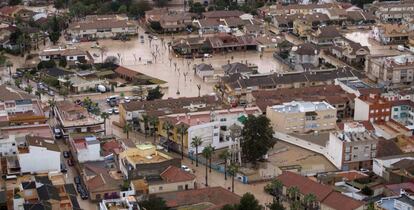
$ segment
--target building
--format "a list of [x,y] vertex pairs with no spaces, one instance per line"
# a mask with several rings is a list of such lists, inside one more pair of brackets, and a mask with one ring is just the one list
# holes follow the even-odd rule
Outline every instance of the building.
[[[292,49],[290,53],[290,59],[293,64],[297,65],[308,64],[312,66],[313,68],[319,66],[319,49],[314,45],[309,43],[305,43],[298,46],[292,47]],[[306,69],[304,70],[308,70],[310,69]]]
[[113,164],[111,164],[107,161],[95,161],[91,162],[85,162],[80,165],[80,173],[85,184],[87,191],[89,194],[89,199],[93,201],[100,201],[104,199],[116,199],[120,198],[121,194],[121,188],[123,181],[121,174],[117,173],[117,171]]
[[40,137],[32,136],[26,136],[26,144],[18,147],[18,152],[17,156],[20,168],[20,173],[29,173],[52,172],[61,171],[61,152],[58,146],[53,139],[48,139]]
[[83,107],[72,102],[66,101],[58,101],[54,107],[54,112],[56,116],[58,123],[63,130],[63,134],[66,138],[71,133],[101,133],[104,131],[103,126],[103,119],[90,113]]
[[373,2],[370,6],[369,11],[375,15],[378,19],[385,22],[400,23],[404,20],[408,20],[412,18],[413,17],[414,5],[412,2],[403,0],[401,1],[383,1]]
[[168,142],[164,142],[165,146],[176,151],[181,151],[181,135],[179,132],[178,128],[181,124],[188,128],[183,140],[184,140],[184,150],[185,154],[195,154],[195,148],[191,146],[192,139],[197,136],[201,138],[203,143],[198,147],[198,151],[200,154],[204,147],[211,145],[216,149],[227,148],[234,146],[238,143],[231,136],[230,128],[234,125],[238,125],[241,129],[243,125],[241,121],[245,120],[248,115],[259,115],[263,112],[257,107],[249,107],[247,108],[237,108],[217,110],[197,112],[182,114],[177,114],[169,115],[159,118],[160,121],[158,129],[158,134],[167,138],[166,131],[163,127],[164,123],[167,122],[174,126],[170,131],[169,139]]
[[193,18],[197,15],[193,13],[181,12],[168,12],[161,15],[160,14],[159,21],[162,32],[166,33],[171,32],[178,32],[183,31],[188,28],[191,27]]
[[354,106],[354,101],[355,95],[350,93],[345,92],[339,85],[327,85],[323,86],[319,86],[302,88],[289,88],[277,90],[258,90],[252,92],[246,96],[248,105],[258,106],[262,111],[266,111],[266,108],[275,104],[279,104],[296,100],[305,101],[311,101],[322,100],[327,102],[337,109],[337,119],[341,120],[349,118],[353,118]]
[[414,64],[414,56],[409,54],[401,54],[403,55],[391,56],[368,56],[365,65],[365,71],[368,78],[382,85],[387,86],[394,86],[409,85],[413,82]]
[[102,200],[99,204],[99,210],[141,210],[138,203],[134,197],[135,196],[128,196],[128,197],[116,199],[108,199]]
[[406,44],[408,41],[409,37],[413,35],[412,31],[407,25],[398,23],[399,24],[383,24],[373,27],[372,31],[369,36],[381,44],[385,45],[398,44]]
[[125,178],[131,180],[148,177],[154,176],[158,176],[169,167],[173,166],[181,168],[181,163],[180,159],[171,157],[167,155],[156,150],[155,146],[146,144],[142,144],[134,148],[127,149],[119,154],[118,162],[119,166],[119,170],[121,171]]
[[7,136],[2,136],[0,139],[0,156],[7,156],[16,155],[18,150],[17,151],[16,136],[14,135],[11,135]]
[[381,98],[377,95],[370,95],[368,96],[362,96],[358,98],[355,99],[355,109],[354,120],[359,121],[367,121],[374,122],[385,121],[389,121],[391,112],[391,103]]
[[101,144],[99,140],[97,140],[97,137],[92,134],[78,134],[74,133],[69,135],[69,143],[72,154],[75,160],[81,163],[89,161],[94,161],[103,160],[103,157],[101,155]]
[[317,102],[294,101],[286,103],[267,107],[266,115],[270,120],[272,126],[274,130],[279,132],[286,133],[291,133],[296,132],[303,133],[311,131],[315,131],[330,130],[336,127],[337,114],[337,110],[333,106],[326,102]]
[[391,101],[391,119],[401,124],[407,128],[413,131],[414,127],[414,114],[412,110],[413,110],[414,106],[414,102],[410,100],[394,100],[396,101]]
[[223,70],[225,75],[230,75],[239,73],[244,75],[245,74],[250,74],[257,73],[257,67],[256,65],[246,64],[238,62],[234,62],[236,63],[232,63],[226,64],[222,66],[222,70]]
[[146,180],[148,187],[148,193],[153,194],[169,192],[176,192],[186,190],[191,190],[196,188],[196,177],[192,174],[174,166],[170,166],[159,175],[159,179],[153,178]]
[[284,172],[275,179],[279,180],[282,184],[282,195],[278,195],[285,198],[289,197],[288,189],[295,187],[300,191],[298,196],[299,200],[303,200],[306,195],[311,194],[315,195],[316,200],[314,205],[320,209],[325,210],[364,210],[365,206],[364,202],[356,200],[340,193],[336,191],[332,188],[330,186],[321,184],[301,175],[288,171],[282,171]]
[[64,59],[68,62],[90,63],[94,63],[93,58],[89,53],[88,51],[85,51],[78,48],[56,48],[52,49],[45,49],[39,53],[39,58],[41,61],[45,61],[56,60]]
[[364,62],[365,62],[366,56],[370,54],[368,47],[362,45],[345,38],[343,38],[340,42],[336,43],[335,43],[333,47],[329,49],[329,52],[336,57],[341,60],[351,65],[358,66],[363,66]]
[[210,77],[214,75],[214,69],[211,64],[208,64],[202,63],[197,65],[196,64],[195,71],[196,75],[204,80],[206,77]]
[[308,41],[318,46],[329,46],[334,44],[334,42],[336,42],[342,39],[342,37],[340,33],[338,31],[335,26],[327,26],[323,27],[320,27],[314,32],[309,35],[308,36]]
[[326,145],[327,149],[327,153],[326,157],[338,168],[345,171],[351,170],[370,169],[372,168],[372,160],[376,157],[377,153],[377,145],[379,138],[373,132],[366,130],[364,125],[356,122],[350,123],[344,123],[344,127],[343,131],[339,131],[331,132],[329,136],[329,140]]
[[412,191],[407,192],[403,190],[401,190],[400,195],[396,196],[386,197],[381,198],[380,200],[375,202],[375,208],[377,208],[383,210],[395,210],[393,209],[400,210],[409,210],[414,209],[414,196]]
[[136,22],[130,21],[126,15],[117,14],[115,15],[94,15],[86,16],[85,20],[77,21],[70,24],[68,28],[67,33],[74,38],[85,39],[87,40],[91,38],[107,38],[116,37],[122,35],[136,35],[138,32],[138,26]]
[[174,192],[160,193],[155,195],[166,201],[167,207],[171,208],[175,208],[179,209],[180,207],[195,206],[203,205],[208,202],[210,208],[215,209],[219,209],[226,205],[232,205],[240,203],[240,196],[237,195],[221,187],[206,187],[208,188],[203,188],[184,191]]
[[389,182],[394,183],[399,183],[404,181],[405,180],[409,180],[407,181],[413,180],[412,174],[410,178],[409,172],[407,175],[407,178],[402,178],[405,176],[400,176],[399,174],[400,170],[404,170],[408,166],[412,166],[414,159],[414,153],[404,153],[406,154],[387,156],[383,157],[375,158],[373,162],[373,172],[379,176],[382,177]]

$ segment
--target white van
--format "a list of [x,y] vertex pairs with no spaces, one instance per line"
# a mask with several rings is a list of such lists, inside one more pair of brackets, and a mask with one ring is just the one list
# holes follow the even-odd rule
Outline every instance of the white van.
[[111,96],[107,98],[107,102],[113,101],[114,100],[118,100],[119,98],[119,96],[118,95],[115,95]]

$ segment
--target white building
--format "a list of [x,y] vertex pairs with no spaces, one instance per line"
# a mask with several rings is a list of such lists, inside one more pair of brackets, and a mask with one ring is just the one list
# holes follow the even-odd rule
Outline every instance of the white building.
[[26,136],[26,146],[19,148],[17,157],[20,165],[21,173],[35,173],[46,172],[61,171],[61,152],[57,144],[51,139],[47,139],[40,137],[30,136]]
[[102,200],[99,204],[99,210],[141,210],[141,209],[138,204],[138,203],[134,197],[135,196],[127,196],[129,197],[125,197],[117,199],[108,199]]
[[414,160],[414,153],[404,153],[406,154],[391,156],[376,158],[373,161],[373,172],[379,176],[383,177],[384,173],[386,170],[386,168],[390,168],[391,166],[391,165],[404,159],[413,160]]
[[198,65],[195,68],[196,75],[204,80],[205,77],[210,77],[214,75],[214,69],[211,64],[206,64],[202,63]]
[[74,134],[74,136],[70,136],[70,142],[72,153],[76,160],[80,163],[86,162],[89,161],[95,161],[104,160],[100,153],[101,149],[99,140],[97,140],[96,136],[84,136],[82,135],[78,136]]
[[9,135],[11,136],[1,137],[0,140],[0,156],[7,156],[16,155],[17,153],[17,148],[16,139],[15,135]]
[[88,52],[77,48],[64,48],[58,47],[60,48],[45,49],[41,52],[39,54],[39,59],[42,61],[47,61],[51,60],[64,58],[68,61],[90,62],[94,60],[93,59]]

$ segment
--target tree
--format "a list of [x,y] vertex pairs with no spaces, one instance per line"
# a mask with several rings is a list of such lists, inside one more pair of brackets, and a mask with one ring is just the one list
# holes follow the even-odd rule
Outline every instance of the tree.
[[276,196],[276,200],[279,204],[280,202],[280,197],[282,194],[283,185],[280,180],[274,179],[272,182],[265,186],[264,191],[274,196]]
[[150,27],[156,31],[161,31],[162,29],[161,24],[159,22],[155,21],[151,21],[150,23]]
[[157,126],[159,121],[157,117],[155,116],[151,116],[149,120],[149,124],[150,124],[152,129],[151,130],[152,136],[153,134],[154,142],[153,141],[154,145],[156,141],[156,126]]
[[104,63],[109,64],[113,64],[111,65],[117,64],[119,63],[119,59],[115,56],[108,56],[104,61]]
[[266,206],[270,209],[268,210],[285,210],[285,207],[280,203],[276,201],[274,201],[270,204]]
[[144,114],[143,116],[142,114],[142,119],[139,120],[143,123],[144,130],[143,131],[146,138],[147,136],[147,132],[148,128],[149,118],[148,116]]
[[249,115],[248,119],[243,123],[244,125],[242,132],[242,136],[241,143],[242,153],[244,160],[250,162],[255,163],[259,159],[266,155],[269,149],[272,148],[275,143],[273,139],[273,130],[270,124],[270,120],[266,116],[262,115],[258,116]]
[[317,197],[314,194],[310,193],[305,195],[303,201],[304,207],[308,210],[312,210],[316,208]]
[[365,186],[361,189],[361,193],[367,196],[372,196],[373,194],[373,190],[367,186]]
[[67,65],[67,61],[65,57],[61,57],[59,60],[59,66],[65,68]]
[[210,145],[209,145],[205,147],[204,148],[202,152],[202,155],[205,159],[206,160],[205,167],[206,165],[205,170],[205,186],[208,186],[208,171],[209,163],[208,165],[209,159],[210,161],[214,150],[214,148]]
[[145,15],[145,11],[151,10],[152,9],[150,4],[146,1],[139,1],[135,3],[132,3],[129,8],[129,14],[130,16],[141,17]]
[[49,38],[52,42],[55,45],[59,39],[61,35],[61,28],[60,26],[57,18],[56,15],[55,15],[52,20],[52,21],[49,33]]
[[148,200],[142,201],[139,204],[140,207],[149,210],[166,210],[170,209],[168,208],[164,199],[160,197],[150,196]]
[[104,123],[104,133],[106,136],[106,121],[109,117],[109,114],[106,112],[102,112],[101,115],[102,119],[103,117]]
[[228,168],[228,172],[230,176],[231,174],[232,180],[232,192],[234,192],[234,183],[235,177],[237,174],[239,169],[238,165],[237,165],[233,163],[231,163]]
[[32,93],[33,89],[31,85],[27,85],[25,88],[25,91],[30,94]]
[[287,190],[287,194],[290,200],[292,201],[296,201],[298,200],[299,192],[299,188],[295,186],[291,186],[293,187],[289,187]]
[[181,139],[181,158],[183,161],[184,157],[184,136],[186,135],[188,128],[184,123],[181,123],[178,127],[178,132],[180,133]]
[[190,8],[189,12],[192,12],[197,14],[200,15],[204,12],[205,12],[205,6],[198,2],[197,2],[193,4],[190,4]]
[[156,0],[154,1],[157,7],[162,7],[166,6],[166,5],[168,1],[166,0]]
[[202,139],[200,137],[196,136],[194,137],[193,138],[191,144],[192,147],[194,147],[196,152],[195,151],[196,155],[195,153],[196,163],[196,167],[198,167],[198,148],[202,143]]
[[127,6],[125,5],[121,5],[118,9],[118,13],[124,14],[127,13]]
[[240,204],[236,205],[238,207],[235,209],[240,210],[261,210],[262,208],[262,207],[259,203],[257,199],[255,198],[253,194],[249,193],[245,193],[242,197],[240,201]]
[[164,121],[163,125],[163,129],[166,131],[167,145],[167,151],[169,150],[168,145],[169,138],[170,136],[170,132],[172,128],[173,130],[173,125],[168,121]]
[[9,0],[8,3],[9,6],[13,6],[21,4],[21,0]]
[[224,162],[224,170],[225,180],[227,180],[227,166],[228,158],[230,157],[230,153],[226,150],[222,151],[219,155],[219,158],[223,160]]
[[161,92],[160,87],[161,86],[157,86],[156,88],[149,90],[148,91],[147,100],[152,101],[150,100],[160,99],[162,98],[164,94]]
[[123,128],[123,132],[126,133],[127,137],[128,140],[129,138],[129,132],[132,131],[132,125],[130,123],[126,123]]
[[19,89],[22,83],[22,80],[19,78],[18,78],[14,80],[15,85],[16,85]]

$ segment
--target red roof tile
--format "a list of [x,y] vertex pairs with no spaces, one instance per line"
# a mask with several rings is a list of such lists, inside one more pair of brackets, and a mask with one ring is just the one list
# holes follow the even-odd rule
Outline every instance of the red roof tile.
[[364,205],[364,202],[353,199],[338,192],[331,192],[322,202],[323,204],[332,208],[332,209],[339,210],[353,210],[358,208]]
[[136,76],[139,73],[131,69],[125,68],[127,67],[120,66],[119,67],[115,69],[115,72],[121,75],[122,75],[132,78]]
[[164,181],[172,183],[175,182],[182,182],[194,180],[196,178],[195,175],[189,173],[182,170],[181,169],[174,166],[169,166],[167,169],[160,174],[161,177]]
[[305,195],[311,193],[315,195],[317,197],[318,201],[322,201],[323,200],[333,191],[332,188],[326,185],[320,184],[305,177],[295,173],[287,171],[284,171],[283,173],[276,178],[277,179],[282,182],[284,186],[288,188],[293,187],[297,187],[301,193]]

